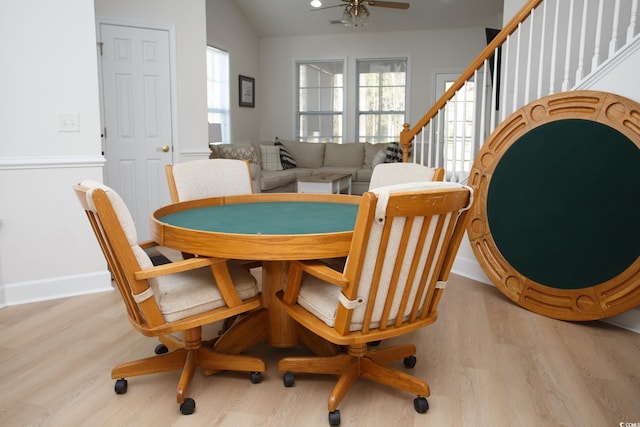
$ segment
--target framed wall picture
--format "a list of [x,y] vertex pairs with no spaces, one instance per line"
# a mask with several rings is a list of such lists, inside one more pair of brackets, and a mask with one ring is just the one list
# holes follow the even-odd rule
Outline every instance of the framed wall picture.
[[239,75],[239,107],[255,107],[255,79],[247,76]]

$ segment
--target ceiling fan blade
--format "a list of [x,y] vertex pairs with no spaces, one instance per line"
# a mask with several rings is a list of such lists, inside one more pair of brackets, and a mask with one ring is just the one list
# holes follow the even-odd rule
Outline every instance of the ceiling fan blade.
[[393,8],[400,9],[408,9],[410,5],[409,3],[396,2],[382,1],[377,1],[371,0],[366,2],[369,6],[380,7]]
[[327,9],[338,7],[343,7],[346,5],[342,4],[337,4],[339,5],[334,5],[322,7],[310,9],[310,11],[315,11]]

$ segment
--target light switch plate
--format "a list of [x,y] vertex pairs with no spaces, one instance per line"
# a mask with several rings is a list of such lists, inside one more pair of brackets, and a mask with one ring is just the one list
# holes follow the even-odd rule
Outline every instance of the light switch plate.
[[79,125],[79,114],[76,112],[69,113],[58,113],[58,132],[80,132]]

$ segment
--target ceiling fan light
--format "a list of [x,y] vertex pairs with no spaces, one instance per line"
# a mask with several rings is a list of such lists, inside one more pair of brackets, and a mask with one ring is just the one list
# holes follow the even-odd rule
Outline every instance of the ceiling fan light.
[[319,0],[312,0],[310,3],[311,6],[315,8],[318,8],[322,6],[322,2]]
[[367,8],[363,5],[358,16],[358,21],[359,25],[364,25],[370,23],[370,13]]
[[354,24],[354,20],[352,15],[350,11],[349,12],[348,7],[344,10],[342,18],[340,21],[341,22],[347,26],[351,26]]

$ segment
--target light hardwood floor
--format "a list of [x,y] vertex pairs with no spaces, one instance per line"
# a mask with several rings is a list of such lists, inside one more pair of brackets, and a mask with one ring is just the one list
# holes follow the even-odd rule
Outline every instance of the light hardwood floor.
[[[599,322],[569,323],[538,316],[513,304],[492,287],[454,275],[440,305],[440,319],[432,326],[399,340],[416,342],[418,362],[412,373],[427,380],[431,386],[430,411],[418,415],[413,408],[413,396],[360,380],[341,404],[342,426],[538,426],[614,427],[626,423],[640,423],[640,335]],[[326,400],[334,379],[316,376],[297,376],[294,388],[284,388],[276,365],[279,358],[305,349],[272,349],[260,344],[250,351],[266,360],[268,368],[263,383],[252,385],[246,374],[222,373],[207,378],[196,374],[190,394],[198,403],[195,414],[182,417],[174,400],[178,373],[159,374],[130,379],[127,394],[115,395],[109,369],[116,363],[150,355],[158,341],[141,336],[130,327],[116,292],[98,294],[4,308],[0,310],[0,425],[5,426],[262,426],[328,426]]]

